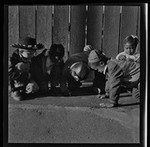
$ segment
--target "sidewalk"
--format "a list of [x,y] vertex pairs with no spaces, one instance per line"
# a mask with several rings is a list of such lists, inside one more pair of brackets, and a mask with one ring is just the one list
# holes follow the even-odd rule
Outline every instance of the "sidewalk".
[[119,101],[120,106],[115,108],[108,109],[104,108],[99,108],[99,103],[102,101],[94,95],[89,95],[66,97],[56,97],[52,96],[40,97],[34,99],[18,102],[15,101],[11,98],[9,98],[8,115],[9,116],[8,131],[8,142],[11,143],[139,143],[140,133],[139,135],[140,108],[139,104],[136,99],[133,99],[130,94],[124,93],[121,97]]

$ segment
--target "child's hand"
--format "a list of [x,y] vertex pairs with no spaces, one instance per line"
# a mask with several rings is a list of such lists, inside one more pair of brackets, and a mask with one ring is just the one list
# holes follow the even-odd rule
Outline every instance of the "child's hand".
[[107,93],[101,95],[99,94],[98,93],[97,98],[103,99],[108,98],[109,98],[109,94]]
[[28,72],[30,68],[30,63],[26,63],[20,62],[17,64],[16,65],[17,69],[24,72]]
[[120,60],[126,61],[124,60],[126,60],[126,56],[125,55],[121,55],[117,58]]
[[33,82],[28,83],[26,87],[26,92],[27,94],[32,93],[34,93],[38,91],[39,89],[39,87],[36,82],[32,81]]

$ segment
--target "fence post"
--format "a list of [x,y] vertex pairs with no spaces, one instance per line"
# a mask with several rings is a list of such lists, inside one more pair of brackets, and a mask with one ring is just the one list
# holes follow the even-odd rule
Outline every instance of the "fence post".
[[138,6],[122,6],[122,14],[121,21],[122,19],[121,24],[120,40],[119,51],[120,52],[124,51],[123,50],[123,41],[125,37],[132,34],[132,35],[136,35],[137,26],[138,12]]
[[36,27],[37,25],[36,31],[37,29],[37,42],[39,42],[43,44],[44,44],[45,48],[49,49],[52,43],[52,9],[51,7],[53,6],[37,6],[37,23]]
[[86,14],[86,7],[85,5],[82,5],[78,6],[71,6],[71,12],[70,19],[71,23],[70,36],[70,47],[69,51],[70,55],[80,52],[82,52],[85,45],[85,30]]
[[103,6],[88,6],[87,19],[87,44],[92,45],[94,48],[99,49],[101,50],[102,44],[102,22],[103,10]]
[[27,37],[25,36],[35,37],[35,6],[19,6],[20,16],[19,14],[19,19],[20,25],[19,23],[20,28],[19,29],[20,37]]
[[9,13],[7,14],[9,15],[8,18],[8,25],[9,29],[8,34],[9,32],[8,39],[8,51],[9,55],[7,56],[10,56],[14,50],[14,48],[9,45],[11,45],[18,42],[19,38],[19,11],[18,6],[9,6],[8,9]]
[[66,60],[68,57],[68,36],[69,30],[68,32],[69,22],[69,5],[67,6],[54,6],[54,20],[53,35],[53,43],[60,43],[64,46],[65,50],[64,60]]
[[120,18],[120,6],[105,6],[104,19],[104,29],[103,33],[104,31],[103,46],[103,50],[106,55],[106,56],[115,58],[115,57],[118,53],[119,36],[119,32]]

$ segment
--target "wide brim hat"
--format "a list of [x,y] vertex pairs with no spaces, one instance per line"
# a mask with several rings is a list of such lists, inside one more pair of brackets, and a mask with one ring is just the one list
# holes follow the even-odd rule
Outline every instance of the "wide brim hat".
[[17,48],[29,50],[38,50],[44,48],[44,45],[40,43],[37,43],[35,38],[29,37],[24,37],[26,38],[21,38],[19,39],[19,43],[12,44],[11,46],[15,48]]

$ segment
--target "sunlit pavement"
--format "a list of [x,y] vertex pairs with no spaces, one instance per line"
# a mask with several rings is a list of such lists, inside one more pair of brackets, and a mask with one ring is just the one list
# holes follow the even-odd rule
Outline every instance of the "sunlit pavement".
[[8,112],[8,142],[11,143],[139,143],[140,139],[140,135],[139,131],[140,127],[140,105],[137,99],[132,98],[130,93],[125,93],[121,94],[119,102],[120,106],[113,108],[100,108],[99,104],[102,100],[97,98],[96,95],[85,95],[85,93],[79,93],[81,94],[69,97],[55,96],[44,96],[18,102],[9,97]]

